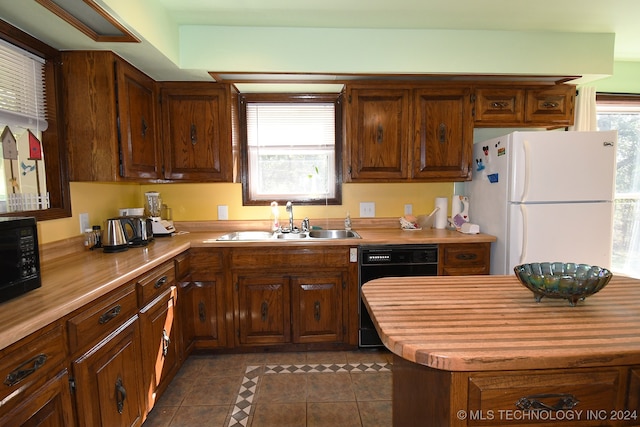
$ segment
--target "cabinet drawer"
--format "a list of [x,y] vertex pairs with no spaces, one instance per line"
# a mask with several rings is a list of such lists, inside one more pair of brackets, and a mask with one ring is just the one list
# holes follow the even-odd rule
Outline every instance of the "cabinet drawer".
[[152,270],[145,276],[137,280],[138,303],[141,308],[167,290],[175,284],[175,268],[173,260],[159,266]]
[[[562,409],[569,410],[573,409],[575,417],[570,418],[565,411],[558,425],[574,426],[586,424],[593,425],[593,419],[587,419],[587,412],[596,413],[603,410],[608,414],[615,410],[624,409],[625,395],[626,368],[601,368],[597,369],[580,369],[573,372],[563,371],[547,371],[543,373],[529,371],[494,374],[469,374],[468,413],[478,415],[468,419],[468,426],[524,424],[539,425],[543,420],[538,417],[541,413],[540,409],[546,409],[544,416],[550,416]],[[578,418],[578,410],[582,411],[582,418]]]
[[98,340],[106,336],[113,331],[127,320],[137,313],[138,309],[134,282],[127,285],[91,304],[77,315],[69,320],[68,324],[70,348],[71,353],[75,353],[79,349],[93,345]]
[[58,323],[51,328],[46,328],[33,334],[4,350],[0,354],[0,377],[3,383],[0,387],[0,413],[4,413],[14,403],[19,401],[31,391],[33,385],[44,383],[48,377],[53,377],[52,371],[59,372],[63,366],[66,356],[63,324]]
[[321,268],[325,267],[336,268],[344,267],[349,265],[349,248],[345,247],[301,248],[285,248],[287,249],[266,247],[259,250],[234,248],[232,251],[232,263],[233,267],[240,266],[244,268],[275,268],[283,266],[289,270],[293,267],[316,268]]
[[441,245],[442,250],[441,259],[442,264],[447,267],[462,267],[482,265],[487,264],[488,260],[489,251],[487,247],[490,244],[456,244],[454,245]]
[[218,250],[195,248],[190,250],[189,257],[192,279],[196,281],[206,281],[213,280],[212,278],[223,269],[223,257],[222,252]]

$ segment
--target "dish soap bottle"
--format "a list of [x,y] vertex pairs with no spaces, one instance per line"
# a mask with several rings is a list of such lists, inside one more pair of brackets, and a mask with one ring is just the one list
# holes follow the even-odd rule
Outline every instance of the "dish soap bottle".
[[280,229],[279,218],[278,204],[276,201],[272,201],[270,207],[271,205],[272,231],[276,232]]
[[348,211],[345,219],[344,222],[345,229],[346,231],[350,231],[352,226],[350,215],[350,214]]

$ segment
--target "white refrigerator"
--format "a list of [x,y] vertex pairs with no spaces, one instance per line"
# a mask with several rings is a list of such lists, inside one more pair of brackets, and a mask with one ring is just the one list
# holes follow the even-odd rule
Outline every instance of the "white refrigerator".
[[532,262],[567,262],[584,263],[609,268],[611,263],[613,214],[617,136],[616,131],[593,132],[532,131],[514,133],[474,144],[474,159],[472,181],[465,183],[465,194],[469,196],[469,221],[480,226],[480,231],[497,237],[497,241],[492,244],[490,274],[513,274],[514,265]]

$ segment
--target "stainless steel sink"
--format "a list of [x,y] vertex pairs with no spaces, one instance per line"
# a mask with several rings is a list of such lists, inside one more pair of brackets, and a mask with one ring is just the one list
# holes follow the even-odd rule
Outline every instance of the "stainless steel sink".
[[215,240],[220,241],[259,241],[270,240],[274,238],[274,233],[266,231],[237,231],[222,235]]
[[319,239],[359,239],[361,238],[359,234],[352,230],[336,229],[325,229],[321,230],[311,230],[308,234],[310,238]]
[[328,229],[324,230],[313,230],[308,232],[292,233],[260,231],[236,231],[225,234],[217,238],[216,241],[248,241],[287,240],[316,239],[360,239],[361,237],[355,231],[338,229]]

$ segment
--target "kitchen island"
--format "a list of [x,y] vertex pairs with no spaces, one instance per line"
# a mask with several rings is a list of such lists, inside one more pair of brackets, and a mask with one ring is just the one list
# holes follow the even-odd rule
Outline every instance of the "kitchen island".
[[506,425],[627,426],[640,424],[640,280],[615,276],[602,291],[571,307],[566,300],[543,299],[536,304],[532,293],[522,286],[514,276],[467,276],[460,277],[387,278],[374,280],[364,285],[362,291],[365,302],[385,346],[394,353],[393,382],[393,408],[394,426],[483,426]]

